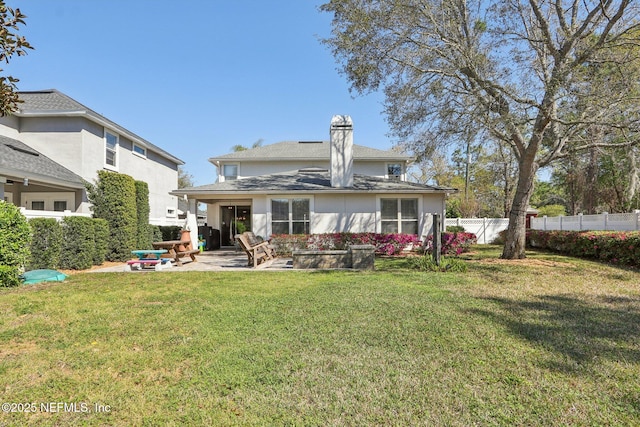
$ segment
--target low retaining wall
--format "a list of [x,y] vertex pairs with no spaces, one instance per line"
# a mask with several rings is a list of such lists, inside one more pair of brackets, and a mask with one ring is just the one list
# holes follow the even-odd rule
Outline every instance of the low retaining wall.
[[325,251],[307,250],[299,250],[293,251],[293,269],[347,269],[370,270],[374,270],[375,253],[375,249],[373,245],[352,245],[346,250],[329,250]]

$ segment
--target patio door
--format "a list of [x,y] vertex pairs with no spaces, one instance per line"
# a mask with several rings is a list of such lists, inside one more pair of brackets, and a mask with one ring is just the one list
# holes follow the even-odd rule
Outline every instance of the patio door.
[[251,231],[251,206],[228,205],[220,206],[220,217],[221,221],[220,228],[221,246],[224,247],[234,246],[234,236],[245,231]]

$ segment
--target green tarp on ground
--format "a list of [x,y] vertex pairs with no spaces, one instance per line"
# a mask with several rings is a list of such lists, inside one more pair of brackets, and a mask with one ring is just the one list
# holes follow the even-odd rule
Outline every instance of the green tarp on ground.
[[40,269],[26,272],[19,277],[23,280],[23,284],[34,284],[44,282],[59,281],[63,281],[67,276],[59,271],[47,269]]

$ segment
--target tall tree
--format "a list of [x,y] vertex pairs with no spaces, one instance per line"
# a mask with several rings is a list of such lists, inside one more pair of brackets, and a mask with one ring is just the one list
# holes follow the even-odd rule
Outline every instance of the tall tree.
[[[640,24],[638,2],[631,0],[355,0],[332,0],[320,7],[322,11],[333,13],[332,35],[323,41],[329,46],[355,91],[360,94],[383,88],[385,93],[385,112],[392,131],[400,139],[414,140],[417,148],[446,139],[459,140],[469,129],[480,128],[511,149],[518,161],[518,178],[509,215],[510,221],[502,257],[511,259],[525,257],[525,227],[526,213],[538,169],[550,164],[562,156],[569,145],[576,151],[614,144],[632,144],[637,143],[638,109],[623,111],[624,101],[631,95],[623,75],[638,42],[634,32]],[[615,64],[619,70],[614,76],[622,89],[618,91],[599,90],[583,80],[580,71],[595,60],[600,64]],[[624,138],[616,140],[584,140],[584,129],[595,125],[619,129]],[[439,135],[441,139],[429,140],[427,135]],[[615,48],[617,55],[607,54]]]
[[[32,49],[32,46],[26,41],[25,37],[17,34],[20,25],[25,25],[24,16],[19,9],[14,9],[7,7],[4,0],[0,0],[0,61],[8,64],[10,59],[15,55],[21,56],[26,55],[26,49]],[[17,110],[19,101],[16,83],[20,80],[12,76],[0,76],[0,115],[4,116],[8,115]],[[5,71],[0,67],[0,72]]]

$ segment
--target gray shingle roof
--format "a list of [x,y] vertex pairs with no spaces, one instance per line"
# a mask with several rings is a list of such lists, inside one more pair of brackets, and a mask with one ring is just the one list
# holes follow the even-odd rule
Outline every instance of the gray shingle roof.
[[36,115],[43,116],[53,116],[73,113],[84,116],[91,120],[110,127],[115,131],[143,145],[148,149],[180,165],[184,164],[183,161],[164,150],[123,127],[87,107],[66,95],[54,89],[18,92],[21,102],[19,108],[15,115],[20,116]]
[[330,175],[328,171],[294,171],[254,177],[176,190],[171,193],[176,195],[217,194],[263,194],[297,192],[358,193],[448,193],[457,192],[454,189],[386,179],[355,174],[353,187],[345,188],[332,188],[330,182]]
[[[286,141],[251,149],[231,153],[224,155],[210,158],[209,162],[222,161],[235,161],[250,160],[254,161],[283,160],[301,160],[308,159],[313,160],[330,158],[330,143],[327,141]],[[403,154],[392,151],[381,150],[355,144],[353,146],[353,156],[355,160],[393,160],[400,161],[411,160],[412,158]]]
[[74,188],[84,188],[84,182],[81,177],[68,169],[21,142],[17,140],[0,135],[0,173],[11,176],[22,177],[28,177],[50,184],[55,182],[62,183]]

